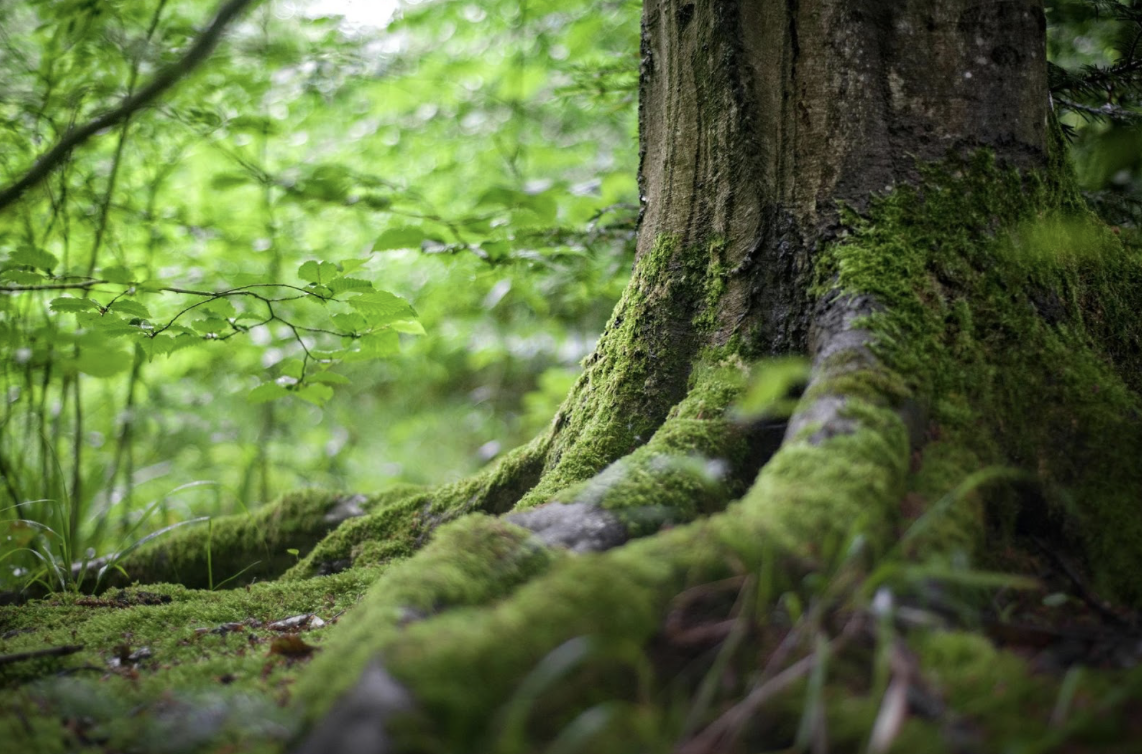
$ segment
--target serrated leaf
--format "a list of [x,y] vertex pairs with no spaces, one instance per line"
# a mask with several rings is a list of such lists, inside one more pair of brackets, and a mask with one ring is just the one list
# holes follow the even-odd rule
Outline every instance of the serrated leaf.
[[403,299],[386,291],[376,291],[348,299],[347,303],[365,317],[370,325],[377,326],[400,320],[415,319],[417,315],[414,309]]
[[99,308],[98,304],[94,301],[90,299],[82,299],[70,297],[62,297],[51,300],[50,304],[51,310],[59,313],[78,312],[90,310]]
[[307,384],[302,386],[296,391],[296,395],[300,398],[315,405],[320,406],[324,405],[334,394],[333,388],[324,384]]
[[355,259],[347,259],[340,262],[340,267],[343,274],[348,274],[357,270],[364,266],[369,260]]
[[125,299],[121,299],[111,304],[109,308],[113,311],[127,316],[136,317],[143,319],[149,319],[151,315],[145,306],[135,301]]
[[266,382],[256,387],[247,394],[247,398],[248,402],[256,404],[268,402],[277,399],[290,396],[290,391],[274,382]]
[[0,279],[8,280],[20,285],[36,285],[44,282],[48,279],[43,275],[35,272],[19,269],[10,269],[0,273]]
[[164,351],[167,355],[192,347],[201,345],[205,342],[200,338],[190,334],[181,334],[174,337],[170,338],[170,345],[168,349]]
[[193,328],[197,331],[204,334],[219,333],[225,330],[229,327],[229,323],[225,320],[214,317],[198,320],[192,323]]
[[10,253],[9,257],[11,261],[17,264],[30,266],[38,269],[42,269],[49,272],[58,264],[58,259],[50,253],[39,249],[27,248],[23,248]]
[[311,260],[305,262],[298,267],[297,274],[298,278],[304,281],[316,283],[320,281],[320,275],[318,262]]
[[381,251],[408,248],[419,248],[420,244],[427,238],[425,231],[420,228],[409,226],[401,226],[386,230],[377,238],[373,245],[373,251]]
[[104,319],[97,327],[99,333],[108,337],[118,337],[140,335],[146,333],[143,329],[137,326],[129,324],[120,320],[108,320]]
[[311,260],[302,264],[298,269],[297,273],[299,278],[307,282],[326,285],[341,275],[336,265],[328,262],[319,262]]
[[327,287],[331,292],[335,294],[351,290],[371,290],[373,285],[370,281],[354,278],[341,277],[329,282]]
[[395,332],[413,335],[426,335],[426,331],[420,322],[416,320],[403,320],[394,322],[389,325]]
[[343,375],[332,372],[318,372],[308,376],[307,381],[313,383],[318,383],[334,385],[344,385],[351,384],[351,380]]
[[221,318],[228,318],[234,316],[237,312],[233,302],[228,298],[217,298],[199,307],[197,312],[211,314]]
[[356,313],[349,313],[347,314],[334,314],[331,318],[335,325],[341,330],[348,333],[356,333],[367,329],[368,324],[364,316]]
[[304,362],[299,359],[289,359],[282,362],[278,365],[279,374],[285,376],[300,380],[304,371]]
[[394,330],[387,330],[365,336],[356,341],[357,350],[349,351],[343,356],[343,360],[349,362],[356,362],[388,357],[399,353],[399,337]]

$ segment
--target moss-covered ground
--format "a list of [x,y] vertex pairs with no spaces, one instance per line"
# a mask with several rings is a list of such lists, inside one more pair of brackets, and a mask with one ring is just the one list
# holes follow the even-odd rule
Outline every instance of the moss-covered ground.
[[[654,309],[679,292],[666,278],[693,275],[687,322],[701,316],[725,276],[703,274],[669,238],[656,245],[599,355],[548,434],[468,482],[434,490],[404,489],[373,498],[329,536],[315,535],[335,498],[304,495],[246,522],[225,522],[124,561],[124,568],[179,557],[178,579],[209,587],[268,551],[274,566],[216,590],[159,584],[87,597],[67,593],[0,611],[0,740],[27,751],[280,751],[294,744],[353,687],[365,665],[378,662],[410,693],[417,711],[396,719],[391,731],[401,751],[452,752],[1027,751],[1134,751],[1142,705],[1137,607],[1142,603],[1142,465],[1142,255],[1089,215],[1066,180],[1014,172],[981,154],[925,169],[922,189],[901,188],[844,217],[844,233],[819,256],[816,295],[825,301],[864,295],[876,303],[860,320],[874,358],[841,348],[817,363],[801,408],[834,401],[845,431],[808,422],[769,461],[730,410],[747,381],[733,346],[688,357],[665,379],[679,395],[660,415],[620,413],[663,400],[649,383],[663,343]],[[618,513],[635,540],[606,552],[575,556],[548,548],[496,515],[549,501],[593,503]],[[272,622],[311,612],[326,622],[289,630]],[[53,647],[83,647],[69,654],[20,660],[14,654]],[[234,558],[211,557],[204,585],[202,552],[224,542]],[[594,403],[592,381],[607,395]]]

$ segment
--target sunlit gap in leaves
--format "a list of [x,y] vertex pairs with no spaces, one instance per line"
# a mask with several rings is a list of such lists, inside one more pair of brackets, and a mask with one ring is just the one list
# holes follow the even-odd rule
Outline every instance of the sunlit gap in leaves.
[[345,26],[366,31],[370,29],[381,29],[388,25],[395,13],[399,4],[398,0],[298,0],[291,2],[283,2],[278,12],[281,17],[292,17],[299,13],[309,18],[341,16]]

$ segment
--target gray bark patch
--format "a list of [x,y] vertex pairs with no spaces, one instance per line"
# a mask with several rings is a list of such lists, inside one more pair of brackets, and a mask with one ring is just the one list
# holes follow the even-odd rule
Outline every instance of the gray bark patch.
[[385,730],[385,725],[393,716],[409,712],[414,708],[409,694],[385,669],[379,661],[373,661],[365,670],[352,690],[341,698],[312,733],[298,746],[292,750],[292,754],[326,754],[330,752],[341,754],[384,754],[393,750],[391,741]]
[[505,517],[508,522],[532,531],[545,545],[564,548],[577,553],[604,551],[622,544],[627,540],[627,529],[614,514],[597,506],[585,503],[552,503],[534,509],[510,514]]

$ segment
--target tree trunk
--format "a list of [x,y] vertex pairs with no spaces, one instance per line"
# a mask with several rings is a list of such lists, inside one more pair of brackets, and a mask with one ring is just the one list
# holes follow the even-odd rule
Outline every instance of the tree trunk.
[[[1134,456],[1142,444],[1140,258],[1086,213],[1071,178],[1046,91],[1045,16],[1039,0],[646,0],[642,26],[640,124],[642,214],[634,276],[581,378],[546,433],[475,479],[433,490],[401,490],[364,501],[291,497],[292,524],[216,525],[210,536],[231,563],[320,541],[271,588],[316,589],[314,576],[345,570],[337,584],[376,580],[300,677],[296,696],[308,718],[296,752],[435,751],[747,751],[790,747],[883,750],[997,749],[1045,726],[1026,705],[1054,703],[1056,690],[970,632],[906,630],[906,619],[972,627],[984,602],[956,585],[998,583],[963,565],[971,558],[992,568],[1035,567],[1009,554],[1032,536],[1083,569],[1094,590],[1139,605],[1142,473]],[[130,578],[162,580],[203,572],[204,534],[188,530],[121,562]],[[737,419],[734,402],[766,391],[802,393],[792,417],[775,410]],[[748,370],[756,359],[806,355],[813,366],[806,386],[780,379],[789,362]],[[995,693],[994,708],[956,707],[964,698]]]

